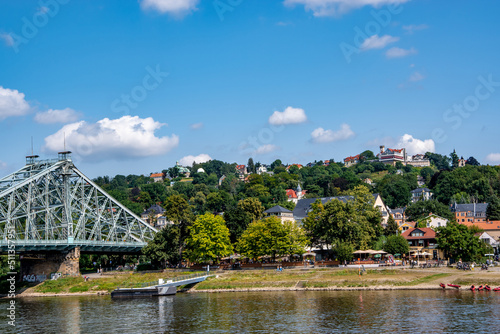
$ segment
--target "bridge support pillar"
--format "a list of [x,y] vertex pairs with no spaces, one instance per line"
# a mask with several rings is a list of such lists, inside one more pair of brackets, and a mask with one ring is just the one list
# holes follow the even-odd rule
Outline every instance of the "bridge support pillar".
[[77,247],[69,251],[63,252],[54,252],[39,254],[35,256],[27,254],[22,256],[20,263],[21,271],[21,280],[26,276],[33,277],[39,277],[46,276],[46,279],[50,279],[50,274],[55,273],[61,273],[62,276],[76,276],[80,275],[79,267],[80,251],[80,247]]

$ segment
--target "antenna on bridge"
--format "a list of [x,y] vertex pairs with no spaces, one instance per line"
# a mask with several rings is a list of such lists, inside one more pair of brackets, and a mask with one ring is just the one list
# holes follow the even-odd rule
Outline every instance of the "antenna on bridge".
[[26,156],[26,165],[32,165],[36,163],[36,159],[40,156],[36,155],[34,155],[33,148],[33,136],[31,136],[31,155]]
[[60,161],[65,160],[71,160],[71,151],[67,151],[66,148],[65,136],[65,132],[63,132],[63,146],[64,150],[62,152],[58,152],[58,158]]

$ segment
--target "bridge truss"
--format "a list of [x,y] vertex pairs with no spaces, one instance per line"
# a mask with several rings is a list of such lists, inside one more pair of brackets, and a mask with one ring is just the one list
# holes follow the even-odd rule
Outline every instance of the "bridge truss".
[[69,250],[78,246],[83,252],[114,252],[118,253],[137,252],[151,240],[157,231],[113,198],[75,167],[68,152],[61,152],[58,159],[50,160],[38,160],[36,156],[27,157],[26,165],[18,171],[0,179],[0,251],[7,252],[9,241],[15,242],[16,251]]

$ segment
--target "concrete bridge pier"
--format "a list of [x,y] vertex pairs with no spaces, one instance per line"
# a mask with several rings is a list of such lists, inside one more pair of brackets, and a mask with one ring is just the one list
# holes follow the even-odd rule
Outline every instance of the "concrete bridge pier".
[[51,279],[50,275],[53,273],[59,273],[63,276],[80,276],[79,266],[80,252],[80,247],[76,247],[68,251],[60,252],[49,252],[33,254],[25,254],[21,256],[20,263],[21,280],[26,280],[27,277],[32,280],[34,279],[39,281],[38,276],[41,278],[45,275],[47,279]]

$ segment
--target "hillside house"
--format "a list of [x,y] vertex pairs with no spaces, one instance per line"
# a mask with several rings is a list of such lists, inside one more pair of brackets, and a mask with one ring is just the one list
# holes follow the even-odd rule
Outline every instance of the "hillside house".
[[282,223],[286,221],[294,221],[293,212],[285,208],[278,205],[275,206],[265,211],[264,210],[264,214],[269,217],[271,216],[275,216],[279,218],[280,219]]
[[163,182],[165,178],[165,174],[163,173],[152,173],[150,176],[150,178],[152,178],[154,182]]
[[360,161],[360,155],[354,155],[356,156],[351,156],[344,159],[344,163],[345,167],[349,167],[358,164]]
[[451,206],[451,210],[455,215],[456,221],[460,223],[479,223],[487,221],[487,217],[486,213],[487,211],[488,203],[459,204],[455,203]]
[[443,252],[437,248],[436,236],[436,232],[430,228],[412,228],[400,234],[408,241],[410,249],[410,254],[419,258],[424,259],[419,255],[426,253],[431,254],[430,258],[434,259],[443,258]]
[[[311,210],[311,206],[316,200],[320,199],[323,205],[332,200],[339,200],[345,203],[354,199],[352,196],[338,196],[336,197],[310,198],[305,198],[297,201],[296,207],[293,211],[293,215],[295,220],[299,223],[304,219]],[[381,223],[383,227],[387,227],[387,221],[389,217],[389,210],[381,198],[380,194],[373,194],[373,204],[381,213],[382,219]]]
[[426,188],[418,188],[411,191],[411,202],[414,203],[421,200],[431,200],[433,195],[433,194],[430,189]]

